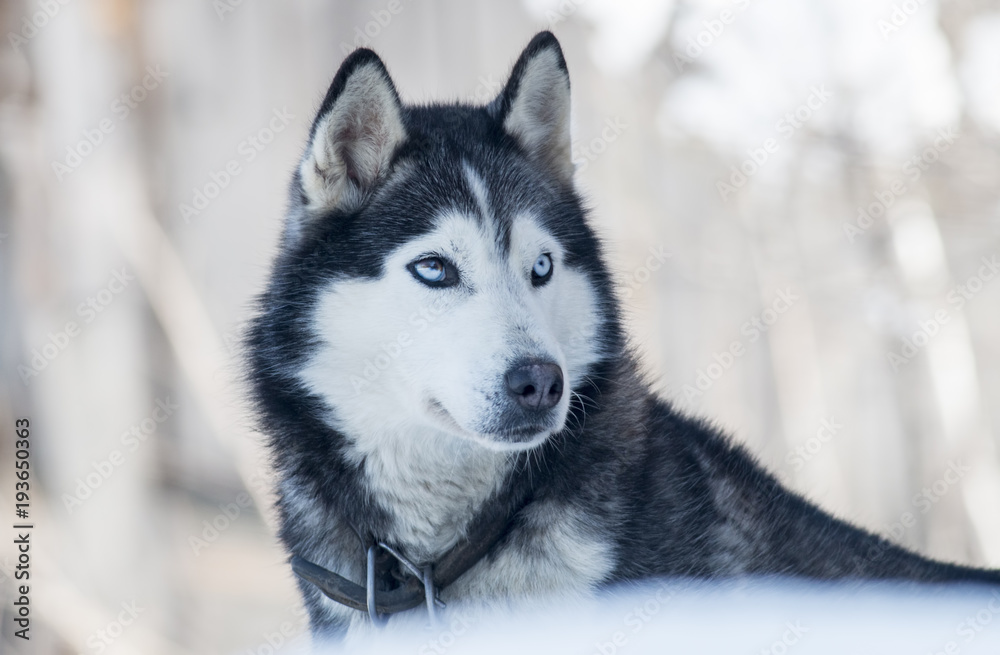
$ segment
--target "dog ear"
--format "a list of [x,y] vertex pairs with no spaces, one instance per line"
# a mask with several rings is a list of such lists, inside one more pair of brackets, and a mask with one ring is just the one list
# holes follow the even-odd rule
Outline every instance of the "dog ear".
[[571,156],[570,115],[570,88],[568,70],[558,41],[551,32],[544,31],[534,37],[519,57],[505,87],[489,107],[490,113],[501,122],[505,131],[516,139],[529,156],[540,162],[565,182],[571,182],[573,173]]
[[311,129],[309,145],[300,167],[300,183],[308,209],[322,210],[335,208],[350,209],[359,206],[373,186],[387,170],[395,150],[406,138],[401,105],[396,89],[381,59],[370,49],[358,49],[344,61],[329,88]]

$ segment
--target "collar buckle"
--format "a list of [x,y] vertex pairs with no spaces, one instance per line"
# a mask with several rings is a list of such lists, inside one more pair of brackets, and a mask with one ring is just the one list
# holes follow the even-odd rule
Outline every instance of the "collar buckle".
[[381,548],[390,554],[412,575],[422,583],[424,590],[424,600],[432,628],[437,626],[437,618],[436,607],[445,608],[446,604],[437,598],[438,593],[433,580],[433,564],[429,564],[419,567],[395,549],[382,541],[367,547],[367,587],[368,609],[369,615],[375,625],[384,625],[384,619],[378,615],[376,608],[374,583],[375,577],[375,548]]

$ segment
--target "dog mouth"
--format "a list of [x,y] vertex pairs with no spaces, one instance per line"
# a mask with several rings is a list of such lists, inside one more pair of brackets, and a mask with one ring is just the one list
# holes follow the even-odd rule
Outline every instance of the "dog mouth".
[[427,401],[427,408],[430,415],[440,422],[450,431],[494,450],[521,450],[531,448],[539,444],[547,438],[552,431],[551,427],[535,424],[512,427],[488,433],[472,432],[462,427],[440,401],[432,398]]
[[549,431],[549,428],[539,425],[528,426],[499,431],[490,434],[490,436],[503,438],[503,439],[515,442],[524,442],[532,440],[541,433]]

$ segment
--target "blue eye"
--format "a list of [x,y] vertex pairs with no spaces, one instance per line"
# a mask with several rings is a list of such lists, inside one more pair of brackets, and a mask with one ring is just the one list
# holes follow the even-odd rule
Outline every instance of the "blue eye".
[[551,257],[548,253],[544,253],[536,260],[532,268],[532,284],[537,287],[546,283],[551,277],[553,265]]
[[445,267],[442,261],[437,259],[426,259],[418,262],[414,265],[415,271],[421,279],[431,282],[440,282],[444,279],[446,274]]
[[419,281],[429,286],[436,287],[452,286],[458,282],[458,273],[454,266],[445,259],[438,257],[425,257],[408,265],[411,274]]

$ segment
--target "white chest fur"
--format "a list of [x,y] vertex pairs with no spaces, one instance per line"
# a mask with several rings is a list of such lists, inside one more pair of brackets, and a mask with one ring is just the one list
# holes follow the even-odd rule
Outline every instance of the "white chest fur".
[[[395,518],[394,532],[386,537],[407,551],[408,556],[419,562],[434,561],[457,542],[480,506],[498,489],[514,464],[514,455],[490,451],[447,435],[417,434],[365,454],[366,477],[374,493]],[[585,511],[557,501],[536,502],[526,507],[516,530],[505,540],[503,548],[468,571],[444,594],[448,598],[463,600],[524,599],[567,593],[584,593],[607,577],[613,570],[616,554],[608,534],[595,525]]]
[[366,445],[375,446],[366,449],[360,442],[355,446],[362,449],[366,481],[374,495],[395,519],[392,532],[384,537],[405,550],[416,561],[434,560],[457,542],[464,533],[468,523],[485,501],[498,490],[513,464],[513,455],[490,451],[476,444],[429,429],[419,429],[405,435],[385,435],[375,444],[369,440]]

